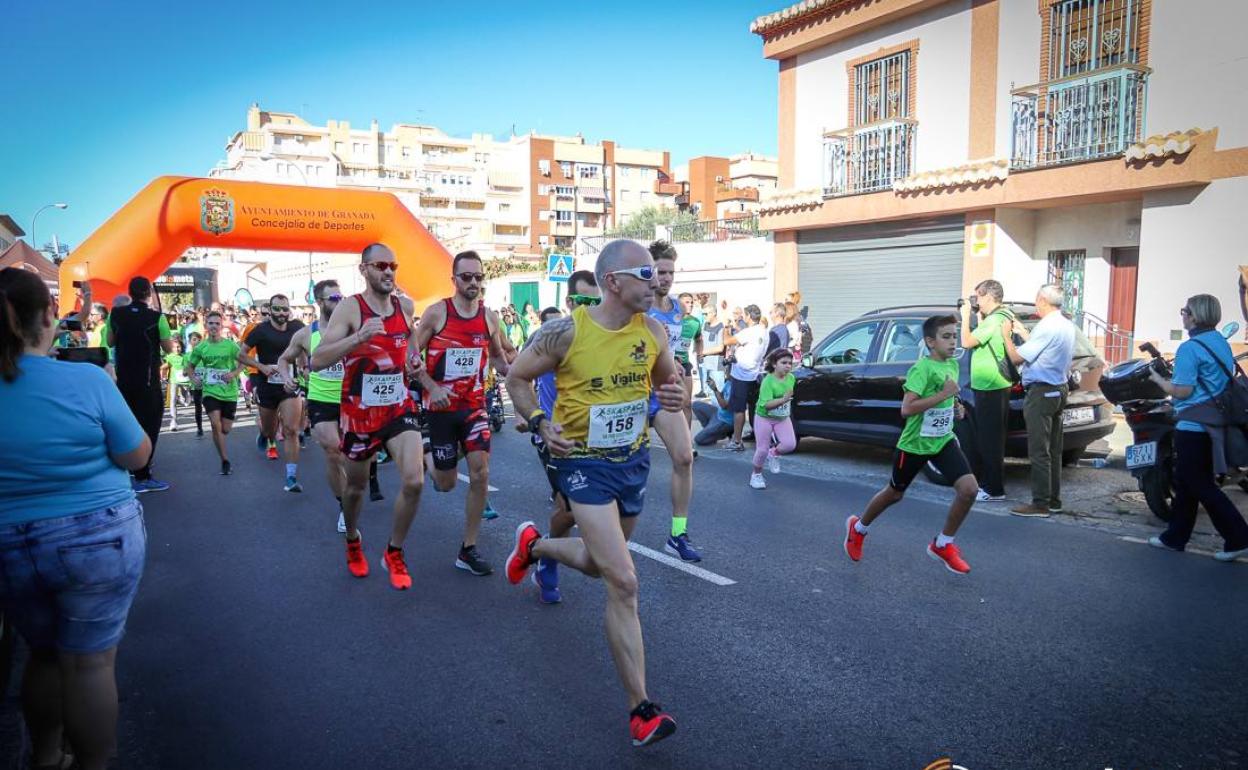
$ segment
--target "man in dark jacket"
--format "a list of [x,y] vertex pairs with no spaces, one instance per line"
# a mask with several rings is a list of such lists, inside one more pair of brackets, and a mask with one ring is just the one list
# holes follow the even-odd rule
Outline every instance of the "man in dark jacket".
[[138,494],[169,489],[169,484],[151,478],[151,464],[163,418],[164,404],[160,371],[163,356],[173,350],[174,344],[167,319],[160,311],[149,307],[153,291],[151,282],[146,277],[136,276],[129,283],[130,304],[113,310],[109,320],[107,344],[115,349],[115,365],[118,389],[151,441],[152,449],[147,465],[134,472],[133,487]]

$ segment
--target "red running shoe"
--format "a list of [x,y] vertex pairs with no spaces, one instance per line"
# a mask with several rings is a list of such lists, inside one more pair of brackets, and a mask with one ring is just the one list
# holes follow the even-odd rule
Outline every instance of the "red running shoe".
[[855,526],[860,520],[860,516],[852,515],[846,520],[846,536],[843,544],[845,552],[850,559],[855,562],[860,561],[865,540],[866,535],[860,533],[856,531]]
[[958,548],[954,543],[949,543],[943,548],[938,548],[934,540],[927,546],[927,552],[932,558],[943,562],[947,569],[957,574],[966,574],[970,572],[970,566],[962,557]]
[[269,444],[266,453],[266,457],[270,460],[277,460],[279,456],[277,446],[274,444]]
[[524,578],[532,564],[531,551],[535,542],[541,538],[540,533],[532,521],[525,521],[518,526],[516,532],[516,543],[505,564],[507,579],[513,584],[519,584]]
[[361,578],[366,577],[369,573],[369,568],[362,549],[362,538],[358,538],[353,541],[350,540],[346,541],[347,560],[348,569],[354,577]]
[[382,566],[388,572],[392,588],[399,590],[405,590],[411,587],[412,581],[404,560],[401,549],[393,550],[387,547],[382,559]]
[[630,714],[630,729],[633,746],[644,746],[654,743],[672,735],[676,730],[676,723],[673,718],[662,711],[662,707],[647,700],[638,705]]

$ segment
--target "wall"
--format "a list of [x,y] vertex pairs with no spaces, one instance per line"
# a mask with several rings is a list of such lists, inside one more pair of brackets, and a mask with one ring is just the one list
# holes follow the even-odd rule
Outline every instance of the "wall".
[[727,300],[730,306],[744,306],[753,303],[765,308],[774,295],[774,248],[770,238],[761,237],[713,243],[676,243],[679,256],[672,293],[677,294],[683,291],[715,293],[718,300]]
[[999,4],[999,34],[997,80],[996,125],[996,156],[1009,158],[1013,136],[1010,91],[1014,88],[1026,87],[1039,81],[1041,48],[1041,19],[1037,3],[1025,0],[1003,0]]
[[[1248,329],[1240,304],[1238,292],[1239,265],[1248,263],[1248,251],[1244,248],[1237,224],[1244,216],[1244,201],[1248,199],[1248,178],[1241,177],[1216,181],[1202,190],[1175,190],[1145,195],[1142,216],[1136,327],[1136,339],[1160,341],[1162,350],[1173,350],[1179,342],[1170,340],[1172,333],[1182,329],[1178,311],[1188,297],[1201,293],[1215,294],[1222,303],[1222,324],[1237,320],[1243,328]],[[1242,331],[1236,342],[1248,338]]]
[[[917,71],[917,105],[915,118],[919,121],[914,171],[945,168],[966,162],[969,130],[970,0],[954,0],[926,11],[798,56],[794,129],[794,188],[803,189],[822,187],[822,133],[849,126],[847,61],[886,47],[918,38]],[[1027,0],[1013,0],[1025,5]]]
[[[509,302],[511,294],[510,287],[512,283],[537,282],[539,294],[539,310],[549,306],[556,305],[556,284],[547,280],[545,272],[520,272],[502,276],[487,281],[485,285],[487,298],[486,303],[487,307],[496,310]],[[566,297],[566,283],[561,290],[561,297]],[[562,302],[558,306],[563,309]]]

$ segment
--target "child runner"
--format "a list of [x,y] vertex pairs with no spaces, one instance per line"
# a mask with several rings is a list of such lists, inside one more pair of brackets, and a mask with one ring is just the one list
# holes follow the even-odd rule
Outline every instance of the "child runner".
[[[756,447],[753,463],[753,471],[749,481],[750,486],[755,489],[765,489],[767,485],[763,476],[763,460],[767,459],[770,472],[776,474],[780,472],[779,455],[791,452],[796,448],[796,438],[790,415],[796,377],[791,373],[793,366],[793,353],[785,348],[779,348],[768,355],[765,364],[766,374],[761,383],[754,418],[754,431]],[[776,447],[771,447],[773,434],[779,443]]]
[[[203,407],[202,403],[203,393],[202,388],[196,386],[194,382],[190,382],[191,394],[194,408],[197,433],[197,437],[202,439],[205,435],[203,429]],[[202,336],[197,332],[190,333],[190,343],[188,349],[188,353],[198,346],[202,340]]]
[[167,392],[168,409],[170,421],[169,432],[176,432],[178,428],[177,419],[177,397],[180,389],[189,387],[190,382],[183,369],[183,362],[188,350],[187,344],[180,338],[176,340],[176,350],[165,355],[164,360],[167,370],[168,387]]
[[923,323],[923,333],[930,355],[920,359],[907,373],[901,410],[906,422],[895,452],[890,482],[871,499],[862,517],[850,516],[846,523],[845,552],[855,563],[861,559],[864,542],[870,526],[884,511],[902,499],[907,488],[926,463],[930,462],[949,479],[954,479],[955,494],[943,530],[927,547],[928,556],[943,562],[951,572],[969,574],[970,568],[952,541],[976,497],[979,486],[953,433],[954,418],[963,419],[965,415],[963,405],[955,400],[959,390],[959,364],[953,358],[957,345],[957,316],[931,316]]
[[205,323],[209,338],[195,347],[185,361],[185,369],[194,386],[203,390],[203,403],[211,424],[213,440],[221,461],[220,475],[231,475],[231,465],[226,452],[225,437],[230,432],[235,417],[239,391],[239,377],[245,368],[237,359],[240,349],[239,344],[222,336],[222,315],[215,310],[206,315]]

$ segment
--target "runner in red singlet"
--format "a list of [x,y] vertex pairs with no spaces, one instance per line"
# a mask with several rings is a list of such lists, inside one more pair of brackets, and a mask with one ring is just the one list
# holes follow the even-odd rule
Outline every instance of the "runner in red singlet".
[[477,553],[476,544],[487,496],[491,434],[484,398],[485,367],[492,365],[505,376],[509,359],[501,342],[499,318],[481,303],[480,296],[484,278],[482,261],[474,250],[456,254],[451,271],[457,294],[425,309],[412,341],[424,353],[423,398],[433,460],[435,488],[446,493],[455,488],[460,449],[467,456],[470,484],[465,506],[465,534],[454,566],[481,577],[492,573],[492,567]]
[[411,582],[401,549],[418,507],[423,484],[423,454],[418,419],[404,380],[420,364],[408,355],[418,348],[411,347],[413,302],[395,295],[394,275],[399,266],[391,249],[379,243],[364,248],[360,268],[367,285],[365,292],[342,300],[334,311],[310,360],[312,370],[324,369],[341,360],[344,364],[340,421],[343,453],[346,459],[346,482],[341,500],[345,519],[348,570],[356,577],[366,577],[369,571],[357,526],[372,456],[383,446],[398,466],[401,486],[395,503],[392,530],[382,562],[395,589],[409,589]]

